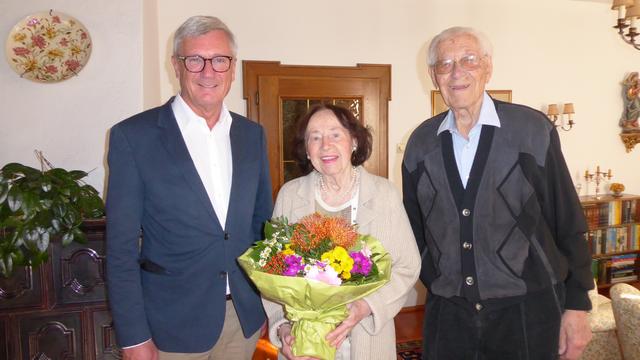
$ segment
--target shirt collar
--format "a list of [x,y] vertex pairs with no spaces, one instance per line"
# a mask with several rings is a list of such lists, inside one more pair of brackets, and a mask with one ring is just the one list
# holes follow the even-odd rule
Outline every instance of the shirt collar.
[[[484,125],[488,125],[498,127],[500,127],[500,121],[495,108],[495,104],[487,92],[484,92],[483,99],[480,112],[479,119],[474,128]],[[437,134],[438,135],[442,132],[447,130],[452,133],[457,132],[453,111],[449,110],[447,114],[438,129]]]
[[[195,113],[179,94],[177,94],[174,99],[171,105],[172,109],[180,130],[182,132],[187,128],[192,126],[205,125],[206,127],[206,120]],[[225,103],[223,104],[219,119],[214,128],[219,126],[224,129],[230,128],[232,117]]]

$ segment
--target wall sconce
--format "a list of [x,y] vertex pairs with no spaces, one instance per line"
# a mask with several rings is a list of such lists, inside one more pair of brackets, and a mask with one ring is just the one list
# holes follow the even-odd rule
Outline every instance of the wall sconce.
[[[640,33],[637,33],[640,15],[640,0],[613,0],[612,10],[618,10],[618,15],[617,24],[613,27],[617,29],[620,36],[626,43],[632,45],[635,49],[640,50],[640,43],[635,39]],[[625,35],[624,31],[627,27],[629,29]]]
[[[547,115],[548,117],[555,127],[560,127],[563,131],[568,131],[572,128],[575,123],[573,120],[573,114],[575,113],[573,103],[564,103],[562,114],[559,113],[559,109],[557,104],[548,104]],[[567,115],[567,122],[564,121],[564,115]]]

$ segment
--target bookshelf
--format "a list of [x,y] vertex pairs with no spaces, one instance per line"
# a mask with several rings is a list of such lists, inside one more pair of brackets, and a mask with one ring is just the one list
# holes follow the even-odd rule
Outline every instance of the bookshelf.
[[589,230],[585,235],[592,257],[592,271],[598,285],[598,292],[607,295],[610,287],[616,283],[623,282],[628,283],[640,288],[640,195],[623,194],[620,196],[604,195],[597,199],[593,196],[581,196],[580,200],[588,225]]

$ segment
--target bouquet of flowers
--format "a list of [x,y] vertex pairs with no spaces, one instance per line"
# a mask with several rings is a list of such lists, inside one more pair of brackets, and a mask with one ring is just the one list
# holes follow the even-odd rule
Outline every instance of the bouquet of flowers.
[[385,284],[390,279],[391,259],[380,243],[371,236],[358,234],[355,226],[338,217],[327,217],[316,213],[302,218],[298,223],[288,224],[286,218],[276,218],[265,225],[266,239],[259,241],[238,258],[240,264],[265,298],[284,305],[286,318],[293,323],[292,332],[296,339],[292,349],[295,356],[310,356],[322,359],[334,359],[336,350],[325,341],[325,336],[348,316],[347,304],[370,294]]

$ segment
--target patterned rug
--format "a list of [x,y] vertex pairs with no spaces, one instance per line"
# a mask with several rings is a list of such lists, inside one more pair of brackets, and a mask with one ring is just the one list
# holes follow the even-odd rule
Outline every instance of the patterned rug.
[[397,360],[420,360],[422,352],[422,343],[419,339],[415,341],[411,341],[399,343],[396,344],[397,354],[398,355]]

